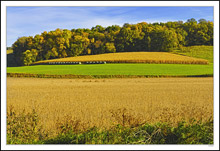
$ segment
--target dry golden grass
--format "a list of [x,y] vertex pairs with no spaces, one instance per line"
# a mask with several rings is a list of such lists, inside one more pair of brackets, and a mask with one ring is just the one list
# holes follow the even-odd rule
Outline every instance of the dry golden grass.
[[208,61],[204,59],[200,59],[191,57],[174,54],[169,53],[165,52],[126,52],[122,53],[112,53],[96,55],[91,55],[72,57],[58,59],[54,59],[42,61],[39,61],[32,64],[34,64],[54,62],[85,62],[100,61],[104,61],[114,63],[166,63],[185,64],[208,64]]
[[152,123],[159,122],[167,122],[175,125],[179,121],[183,119],[188,120],[193,118],[197,120],[206,120],[213,116],[213,78],[145,78],[123,79],[49,79],[27,78],[7,78],[7,104],[8,110],[11,105],[13,105],[16,112],[21,112],[24,108],[27,112],[35,108],[39,116],[41,124],[43,124],[43,127],[53,135],[57,133],[59,124],[60,122],[71,121],[73,122],[79,120],[87,127],[95,126],[103,128],[108,128],[114,124],[118,123],[131,125],[143,122],[148,122]]
[[13,50],[9,49],[11,50],[7,50],[7,54],[9,54],[13,53]]

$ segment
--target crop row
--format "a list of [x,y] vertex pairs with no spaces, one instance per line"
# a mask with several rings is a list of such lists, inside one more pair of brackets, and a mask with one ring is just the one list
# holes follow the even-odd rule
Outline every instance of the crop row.
[[105,54],[93,55],[89,55],[73,57],[69,57],[65,58],[55,59],[40,61],[33,63],[34,64],[44,63],[53,62],[79,62],[83,63],[90,62],[97,62],[116,63],[146,63],[165,64],[207,64],[209,63],[208,60],[195,58],[186,56],[173,54],[169,53],[161,52],[125,52],[123,53],[113,53]]
[[114,63],[142,63],[159,64],[208,64],[208,61],[206,60],[186,60],[188,61],[182,60],[109,60],[99,61],[90,60],[86,61],[78,61],[74,62],[70,61],[58,61],[60,62],[53,61],[47,62],[49,61],[45,61],[34,63],[33,64],[33,65],[48,64],[97,64]]
[[81,61],[77,62],[65,61],[67,62],[63,61],[60,61],[62,62],[48,62],[40,63],[37,65],[41,64],[41,65],[45,64],[54,65],[58,65],[73,64],[83,64],[81,63],[86,64],[106,64],[106,62],[104,61],[85,61],[87,62],[83,61],[85,62],[79,62]]

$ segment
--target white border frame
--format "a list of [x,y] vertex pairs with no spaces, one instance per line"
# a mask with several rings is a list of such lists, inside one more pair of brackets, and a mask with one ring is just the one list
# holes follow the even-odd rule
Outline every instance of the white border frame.
[[[161,2],[155,1],[64,1],[66,2],[60,1],[1,1],[1,48],[1,110],[1,146],[3,150],[29,150],[33,149],[42,150],[64,150],[62,149],[71,150],[156,150],[160,149],[169,150],[176,150],[174,149],[183,150],[219,150],[219,1],[159,1]],[[6,6],[213,6],[214,8],[214,145],[6,145],[6,91]]]

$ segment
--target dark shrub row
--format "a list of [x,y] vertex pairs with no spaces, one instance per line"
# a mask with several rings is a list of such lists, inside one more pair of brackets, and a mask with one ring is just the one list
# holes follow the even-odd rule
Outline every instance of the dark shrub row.
[[70,75],[72,74],[64,75],[55,75],[41,74],[37,74],[21,73],[7,73],[7,77],[25,77],[42,78],[64,78],[71,79],[80,78],[84,79],[99,78],[151,78],[168,77],[213,77],[213,74],[197,75],[188,75],[184,76],[180,75],[181,76],[177,75]]

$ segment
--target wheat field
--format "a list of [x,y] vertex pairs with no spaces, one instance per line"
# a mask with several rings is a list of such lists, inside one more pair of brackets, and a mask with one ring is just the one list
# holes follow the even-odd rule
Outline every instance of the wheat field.
[[63,58],[59,59],[55,59],[40,61],[33,63],[34,64],[46,63],[53,62],[87,62],[100,61],[104,61],[112,63],[157,63],[184,64],[208,64],[208,61],[204,59],[195,58],[181,55],[173,54],[165,52],[125,52],[121,53],[111,53],[95,55],[90,55],[71,57]]
[[26,112],[28,112],[35,109],[39,116],[39,120],[45,130],[51,133],[49,134],[54,136],[57,132],[57,126],[59,122],[62,122],[74,120],[79,120],[83,123],[84,127],[89,127],[96,126],[102,128],[109,128],[113,125],[120,123],[125,115],[130,118],[122,124],[132,124],[144,122],[154,123],[159,122],[166,122],[174,125],[183,119],[189,121],[193,118],[197,120],[206,120],[213,116],[213,78],[144,78],[122,79],[51,79],[29,78],[13,78],[7,77],[7,109],[13,107],[16,112],[22,112],[24,108]]

